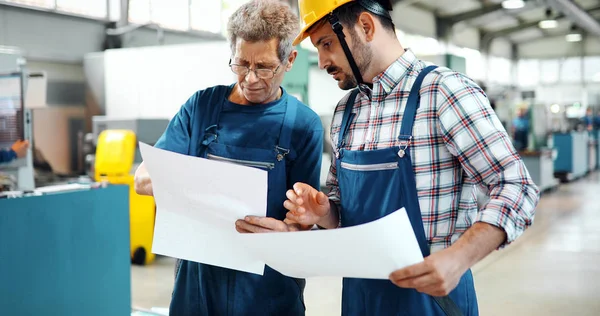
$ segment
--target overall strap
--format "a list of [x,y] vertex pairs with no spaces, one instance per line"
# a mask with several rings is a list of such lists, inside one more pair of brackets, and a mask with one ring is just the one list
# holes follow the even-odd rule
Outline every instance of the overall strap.
[[[403,117],[399,139],[401,144],[401,148],[398,154],[402,160],[406,154],[405,163],[401,165],[404,169],[403,176],[405,191],[405,197],[413,207],[406,208],[409,218],[423,255],[425,257],[430,256],[430,251],[427,242],[419,206],[418,201],[418,195],[416,191],[416,181],[414,171],[410,159],[410,155],[406,155],[409,151],[409,146],[412,139],[413,129],[416,113],[420,103],[420,89],[425,76],[438,67],[434,65],[425,68],[420,72],[411,89]],[[444,312],[447,316],[459,316],[463,314],[457,305],[449,296],[437,297],[431,296]]]
[[218,137],[217,133],[220,116],[223,106],[224,102],[226,102],[233,85],[229,86],[218,86],[214,87],[208,99],[207,97],[207,104],[203,104],[205,107],[205,115],[210,117],[208,125],[205,129],[202,138],[201,146],[199,148],[200,153],[205,152],[205,148],[211,143],[216,140]]
[[278,161],[284,160],[283,159],[286,155],[290,153],[291,146],[292,132],[293,132],[299,103],[295,97],[288,95],[286,101],[286,108],[283,119],[279,138],[279,142],[275,149],[278,153],[277,158]]
[[340,152],[344,144],[345,138],[349,127],[351,123],[353,114],[352,112],[356,99],[356,98],[360,91],[359,89],[354,89],[351,93],[346,103],[340,129],[338,136],[338,140],[337,149],[335,154],[338,159],[340,158]]
[[409,96],[406,107],[404,112],[401,126],[400,137],[412,137],[413,128],[417,110],[419,108],[420,100],[420,94],[419,92],[423,81],[426,75],[437,68],[437,66],[433,65],[427,67],[422,70],[413,84]]
[[429,256],[430,252],[425,233],[418,201],[415,176],[409,152],[409,147],[412,136],[412,131],[420,98],[419,93],[423,79],[429,72],[437,67],[431,66],[422,70],[413,84],[408,99],[404,112],[399,138],[400,142],[400,148],[398,155],[402,161],[400,162],[401,174],[403,178],[403,190],[405,203],[407,204],[406,210],[421,250],[423,257]]

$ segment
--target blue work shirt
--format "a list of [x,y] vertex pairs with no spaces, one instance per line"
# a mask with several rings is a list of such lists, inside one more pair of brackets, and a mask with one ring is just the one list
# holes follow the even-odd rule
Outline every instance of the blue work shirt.
[[[292,97],[283,89],[281,98],[270,103],[251,106],[236,104],[226,99],[235,85],[213,87],[197,92],[180,108],[155,146],[171,151],[193,156],[208,157],[207,153],[214,155],[233,156],[240,161],[265,160],[274,167],[269,172],[269,185],[267,201],[267,216],[283,220],[287,211],[282,204],[286,199],[285,192],[297,182],[306,183],[319,189],[321,164],[323,149],[323,129],[319,116],[308,107]],[[304,315],[305,310],[303,296],[305,281],[285,276],[267,266],[263,276],[182,260],[177,273],[170,310],[174,314],[183,316],[212,315]],[[282,145],[285,156],[280,157],[277,153]]]
[[10,149],[4,150],[6,149],[0,149],[0,163],[7,163],[17,158],[16,152],[14,150]]
[[529,121],[527,118],[523,117],[518,117],[513,120],[513,125],[516,131],[528,131],[529,129]]
[[[266,104],[248,106],[225,101],[218,128],[219,142],[234,146],[271,149],[271,145],[277,141],[281,127],[282,116],[285,112],[285,99],[289,96],[284,88],[280,99]],[[323,129],[320,118],[312,109],[302,103],[298,108],[296,116],[291,149],[296,152],[297,156],[289,171],[287,185],[290,189],[295,182],[304,182],[318,189],[320,185],[320,167],[323,151]],[[201,143],[205,128],[210,124],[210,117],[204,113],[209,104],[205,104],[202,100],[210,100],[217,97],[211,95],[213,88],[209,88],[197,92],[188,99],[172,119],[166,130],[157,142],[155,147],[183,154],[196,156],[197,147]]]

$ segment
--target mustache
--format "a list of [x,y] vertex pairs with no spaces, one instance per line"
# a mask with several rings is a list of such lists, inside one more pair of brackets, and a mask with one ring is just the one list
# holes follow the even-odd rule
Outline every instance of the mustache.
[[340,70],[339,68],[334,66],[331,66],[326,69],[327,73],[331,75],[332,73],[337,72],[341,72],[341,68]]

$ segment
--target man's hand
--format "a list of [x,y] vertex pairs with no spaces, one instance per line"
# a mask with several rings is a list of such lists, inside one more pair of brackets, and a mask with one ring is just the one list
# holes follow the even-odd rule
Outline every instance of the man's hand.
[[25,140],[26,141],[17,140],[11,147],[11,148],[16,154],[18,158],[22,158],[26,156],[27,155],[27,151],[29,147],[29,141]]
[[[323,221],[326,221],[331,213],[331,206],[328,197],[323,193],[313,188],[309,185],[302,183],[296,183],[293,188],[293,190],[289,190],[285,193],[288,199],[284,203],[284,207],[289,210],[286,217],[291,221],[305,225],[311,225],[319,224],[320,226],[327,226],[329,225],[320,225]],[[335,226],[337,226],[337,212],[335,215]]]
[[153,196],[153,188],[151,179],[143,161],[138,168],[135,173],[134,180],[134,188],[136,193],[140,195],[144,195]]
[[244,220],[240,220],[236,221],[236,230],[241,233],[256,233],[279,232],[288,232],[293,231],[308,230],[311,226],[300,225],[300,224],[287,220],[281,221],[274,218],[266,217],[246,216]]
[[448,248],[432,254],[424,259],[421,263],[398,270],[394,272],[390,275],[390,280],[399,287],[412,288],[420,292],[435,296],[443,296],[447,295],[456,287],[464,273],[470,268],[502,244],[506,238],[506,234],[503,229],[497,227],[483,222],[477,222],[460,237],[457,242]]
[[395,285],[405,288],[413,288],[420,292],[434,296],[444,296],[449,294],[458,284],[462,276],[468,269],[453,253],[451,249],[449,248],[433,254],[425,258],[423,262],[395,271],[390,275],[390,279]]

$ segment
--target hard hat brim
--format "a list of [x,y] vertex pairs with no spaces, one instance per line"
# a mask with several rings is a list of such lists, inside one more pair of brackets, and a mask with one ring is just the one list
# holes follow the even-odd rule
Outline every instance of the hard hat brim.
[[320,21],[326,16],[332,12],[334,11],[332,10],[333,11],[325,12],[316,18],[313,23],[308,24],[304,26],[299,34],[295,39],[292,45],[295,46],[299,45],[299,44],[309,36],[307,33],[308,29]]

